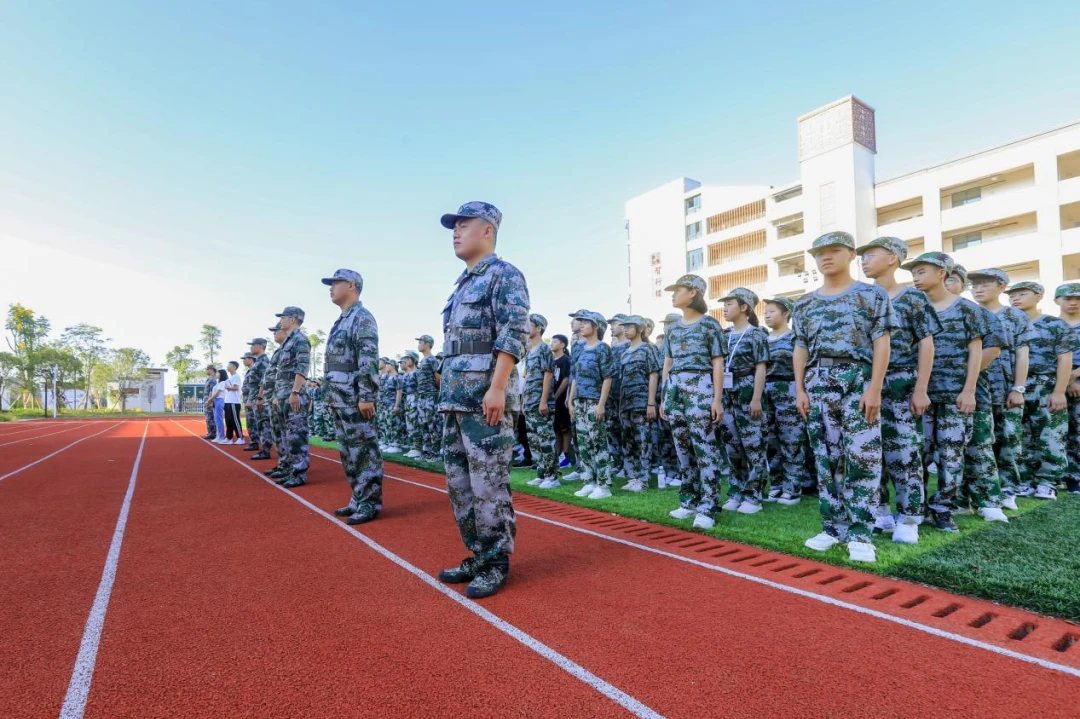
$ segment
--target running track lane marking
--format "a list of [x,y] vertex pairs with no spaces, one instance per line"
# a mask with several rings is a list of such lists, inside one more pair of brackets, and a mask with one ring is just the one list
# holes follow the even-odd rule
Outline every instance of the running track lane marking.
[[[253,474],[263,481],[355,537],[373,550],[485,621],[559,667],[641,719],[665,719],[663,715],[589,671],[580,665],[469,599],[447,587],[420,569],[363,534],[296,494],[279,486],[256,470],[217,446],[209,446]],[[175,420],[169,420],[194,437],[202,439]],[[60,719],[67,719],[67,715],[62,714]],[[82,715],[70,715],[74,718]]]
[[10,477],[34,466],[51,458],[77,444],[101,434],[117,426],[122,423],[116,423],[96,433],[77,440],[55,451],[48,455],[26,465],[0,476],[0,481]]
[[[681,556],[630,541],[570,525],[554,520],[516,510],[515,514],[559,527],[666,557],[793,594],[891,622],[936,636],[1012,658],[1080,678],[1080,669],[1042,659],[899,617],[798,588],[771,581],[724,567]],[[446,490],[384,473],[384,477],[429,490],[447,494]],[[339,464],[340,461],[314,453],[310,455]]]
[[69,685],[60,713],[60,719],[82,719],[88,699],[106,613],[115,579],[119,557],[129,511],[149,425],[147,420],[141,439],[126,492],[109,549],[100,584],[90,611]]
[[79,428],[79,424],[65,429],[40,435],[4,443],[0,443],[0,447],[7,446],[13,444],[37,439],[55,435],[56,434],[72,431]]

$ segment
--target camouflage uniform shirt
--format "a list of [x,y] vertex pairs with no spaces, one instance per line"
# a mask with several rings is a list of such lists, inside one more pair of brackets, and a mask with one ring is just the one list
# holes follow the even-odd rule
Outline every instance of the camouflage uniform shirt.
[[650,374],[659,373],[660,367],[658,354],[653,346],[642,343],[635,347],[629,346],[622,352],[619,361],[620,388],[619,403],[621,410],[645,411],[650,403],[648,388]]
[[922,340],[937,333],[942,328],[936,312],[924,293],[914,288],[906,288],[891,300],[894,324],[890,337],[891,348],[889,366],[890,371],[917,369],[919,344]]
[[988,369],[991,381],[994,385],[995,403],[999,403],[996,399],[999,390],[1005,398],[1014,384],[1015,374],[1016,351],[1023,347],[1030,346],[1034,328],[1026,313],[1013,307],[1003,307],[995,313],[1001,325],[1003,344],[999,357],[992,362]]
[[1072,327],[1061,318],[1044,315],[1033,322],[1033,332],[1030,345],[1029,368],[1029,376],[1038,375],[1056,375],[1057,356],[1065,353],[1074,354],[1080,347],[1080,340]]
[[416,377],[417,391],[418,394],[425,397],[437,397],[438,393],[438,388],[435,380],[435,376],[438,372],[439,361],[433,356],[429,356],[422,358],[415,372]]
[[379,385],[379,392],[380,402],[384,404],[387,408],[393,408],[396,401],[396,393],[400,385],[400,375],[395,374],[393,375],[383,375],[380,380]]
[[[937,313],[942,328],[935,336],[935,351],[933,367],[928,386],[928,395],[933,403],[952,404],[963,390],[967,376],[968,346],[974,339],[983,339],[984,345],[992,335],[992,330],[980,307],[966,298],[958,298],[950,307]],[[990,410],[990,399],[988,390],[980,392],[977,386],[976,393],[977,410]]]
[[268,407],[274,398],[276,381],[281,348],[277,347],[273,352],[268,361],[261,386],[264,396],[264,402]]
[[[378,332],[376,320],[358,301],[342,313],[334,324],[326,341],[325,359],[324,400],[328,406],[341,407],[354,407],[363,402],[375,402],[378,391],[376,379],[378,372]],[[356,369],[334,369],[331,365],[354,367]]]
[[837,295],[824,295],[817,291],[801,297],[797,302],[794,313],[795,346],[808,349],[808,366],[812,366],[822,357],[852,357],[871,365],[873,358],[873,341],[892,331],[894,323],[890,299],[882,288],[857,281],[849,289]]
[[277,352],[277,370],[274,389],[274,398],[280,403],[288,400],[293,387],[295,375],[307,376],[310,370],[311,358],[311,349],[309,339],[301,329],[297,328],[285,340]]
[[526,352],[525,364],[524,410],[533,410],[538,408],[541,400],[545,373],[552,372],[552,384],[549,390],[548,405],[549,409],[554,408],[555,383],[554,376],[554,356],[549,346],[542,342]]
[[672,358],[669,374],[684,371],[711,372],[713,358],[726,356],[728,352],[727,339],[718,321],[707,315],[695,322],[688,324],[681,320],[671,325],[665,337],[664,344],[665,359]]
[[730,372],[737,377],[747,376],[753,374],[758,363],[768,363],[770,358],[768,337],[766,331],[759,327],[750,326],[743,332],[737,332],[732,329],[727,330],[727,344],[730,353],[725,363],[725,371]]
[[401,377],[401,389],[403,393],[403,400],[409,396],[417,393],[418,389],[418,385],[416,375],[416,370],[404,373]]
[[781,335],[770,334],[768,338],[769,366],[766,377],[769,381],[777,380],[782,381],[790,381],[794,379],[793,362],[794,333],[790,330]]
[[601,395],[604,380],[612,378],[616,372],[616,368],[611,347],[603,342],[599,342],[591,347],[586,346],[581,349],[576,366],[574,378],[576,385],[574,392],[575,399],[599,400]]

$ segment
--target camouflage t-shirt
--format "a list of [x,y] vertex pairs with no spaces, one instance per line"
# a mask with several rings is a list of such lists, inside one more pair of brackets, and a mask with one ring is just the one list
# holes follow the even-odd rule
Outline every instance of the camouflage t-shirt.
[[904,288],[897,296],[891,299],[894,323],[890,338],[890,355],[889,370],[915,370],[918,365],[919,343],[928,336],[932,336],[942,329],[936,312],[923,291],[912,288]]
[[894,323],[890,299],[882,288],[857,281],[849,288],[838,295],[825,295],[818,291],[805,295],[798,300],[794,312],[793,330],[795,334],[795,346],[808,349],[808,367],[824,357],[851,357],[871,364],[873,359],[873,342],[891,331]]
[[358,300],[343,312],[335,322],[326,341],[325,360],[325,381],[322,395],[328,405],[335,407],[353,407],[362,402],[375,402],[377,392],[376,377],[378,370],[378,331],[375,319]]
[[278,369],[278,363],[280,356],[280,346],[272,354],[268,362],[266,370],[261,387],[263,391],[263,399],[267,402],[273,399]]
[[[1080,366],[1080,347],[1074,353],[1073,365],[1074,369]],[[1079,338],[1080,336],[1080,324],[1075,325],[1069,325],[1073,328],[1074,334],[1075,332]],[[1066,321],[1067,325],[1069,323]]]
[[438,394],[438,386],[436,385],[435,376],[438,372],[439,361],[433,356],[422,357],[415,372],[417,387],[417,393],[424,397],[436,398]]
[[207,378],[204,385],[204,399],[209,399],[218,381],[215,375]]
[[759,327],[750,326],[743,332],[737,332],[732,329],[726,331],[729,353],[726,357],[725,364],[725,371],[739,377],[752,374],[757,363],[768,363],[770,358],[768,337],[766,331]]
[[[958,298],[945,311],[936,311],[942,328],[935,336],[935,352],[932,372],[929,380],[928,395],[934,403],[953,403],[963,390],[967,376],[967,363],[970,343],[976,339],[983,339],[984,345],[991,334],[991,329],[978,305],[964,298]],[[977,406],[983,399],[983,405],[979,409],[989,409],[989,396],[988,391],[981,399],[977,388],[976,393]]]
[[728,353],[727,339],[718,321],[707,315],[688,325],[682,320],[671,324],[665,338],[664,344],[665,360],[669,357],[673,360],[668,374],[684,371],[710,372],[712,368],[712,359],[718,357],[724,358]]
[[583,399],[598,400],[601,395],[603,381],[612,377],[616,370],[611,347],[603,342],[599,342],[591,347],[587,346],[581,349],[578,358],[574,378],[576,385],[574,392],[574,397]]
[[621,354],[618,374],[621,378],[619,401],[620,410],[645,411],[650,401],[648,390],[650,374],[659,373],[660,367],[656,350],[648,344],[642,343],[632,347],[627,342],[627,347]]
[[265,353],[257,357],[245,376],[245,382],[250,381],[247,392],[248,401],[253,402],[257,399],[259,391],[265,379],[268,370],[270,359]]
[[1071,326],[1059,317],[1044,315],[1033,322],[1033,332],[1029,353],[1029,376],[1040,375],[1056,375],[1057,357],[1062,354],[1074,354],[1080,347],[1080,340]]
[[[989,409],[991,405],[1004,405],[1006,397],[1004,390],[1004,385],[995,381],[995,373],[991,365],[981,372],[977,382],[976,393],[977,408],[981,410]],[[989,334],[983,338],[983,350],[994,348],[1002,348],[1005,341],[1002,324],[997,316],[988,310],[976,304],[983,317],[983,321],[989,329]]]
[[571,369],[570,378],[572,382],[574,378],[577,362],[588,343],[584,340],[578,340],[572,344],[570,356],[571,360]]
[[401,376],[401,388],[404,396],[413,395],[417,393],[417,383],[416,372],[415,371],[406,372]]
[[535,347],[528,350],[525,359],[525,371],[524,408],[528,411],[538,408],[542,396],[545,373],[551,373],[552,377],[548,398],[548,407],[553,408],[555,403],[554,356],[549,346],[542,341]]
[[664,360],[664,344],[662,341],[659,346],[651,343],[646,345],[653,355],[658,368],[658,376],[656,386],[656,396],[653,398],[658,401],[662,393],[662,371]]
[[306,377],[310,373],[311,357],[311,351],[310,342],[307,336],[301,329],[297,328],[289,334],[278,350],[278,359],[274,390],[275,398],[280,402],[288,399],[290,395],[296,374]]
[[379,395],[380,401],[384,406],[393,407],[396,401],[396,393],[399,387],[400,381],[399,375],[396,374],[392,375],[385,374],[381,376],[379,384]]
[[620,395],[620,374],[619,370],[621,357],[624,352],[630,347],[630,341],[624,341],[611,346],[613,362],[615,369],[612,379],[610,397],[617,402]]
[[789,381],[794,379],[793,364],[794,332],[789,330],[781,334],[770,334],[768,338],[770,362],[766,376],[768,380]]

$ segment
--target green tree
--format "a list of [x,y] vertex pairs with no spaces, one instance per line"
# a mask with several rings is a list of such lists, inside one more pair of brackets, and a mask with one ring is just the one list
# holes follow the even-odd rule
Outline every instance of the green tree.
[[208,324],[203,324],[201,330],[199,344],[206,354],[208,364],[215,365],[215,360],[216,354],[221,348],[221,331],[218,327]]
[[[82,364],[78,357],[66,347],[60,346],[47,346],[36,351],[33,358],[33,363],[42,382],[45,394],[59,393],[75,384],[72,380],[78,377],[82,369]],[[62,395],[55,399],[58,411],[63,408]],[[43,408],[47,409],[48,402],[43,402]]]
[[166,354],[166,364],[177,376],[177,385],[190,382],[197,380],[199,373],[199,361],[194,356],[194,347],[190,343],[183,346],[177,345]]
[[[21,376],[22,363],[17,356],[9,352],[0,352],[0,401],[3,398],[5,388],[11,389],[12,385]],[[4,409],[2,400],[0,403],[0,409]]]
[[131,390],[136,389],[146,380],[146,370],[150,364],[150,357],[140,349],[132,348],[118,348],[110,353],[108,368],[109,379],[117,384],[118,399],[122,412],[126,410],[126,402]]
[[6,339],[9,349],[19,358],[21,365],[20,380],[23,406],[36,406],[36,384],[35,379],[37,372],[34,363],[34,355],[44,343],[51,328],[50,322],[44,317],[37,316],[34,311],[19,304],[10,304],[4,328],[10,333]]
[[326,334],[324,330],[320,329],[308,336],[311,348],[311,356],[310,377],[318,377],[323,365],[322,358],[322,352],[317,349],[325,344]]
[[82,366],[80,372],[81,385],[79,389],[84,389],[83,408],[89,407],[91,388],[91,380],[95,366],[106,358],[107,350],[106,343],[112,340],[103,337],[103,329],[87,324],[78,324],[71,327],[66,328],[60,338],[61,343],[65,347],[80,360]]

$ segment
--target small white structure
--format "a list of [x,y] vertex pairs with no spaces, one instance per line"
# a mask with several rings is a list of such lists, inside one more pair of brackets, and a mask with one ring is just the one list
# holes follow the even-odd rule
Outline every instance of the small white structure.
[[[165,390],[164,375],[169,370],[158,368],[148,368],[143,379],[124,380],[126,398],[126,410],[131,411],[154,412],[165,412]],[[109,395],[109,409],[120,409],[121,405],[119,394],[120,382],[113,381],[108,383]]]

